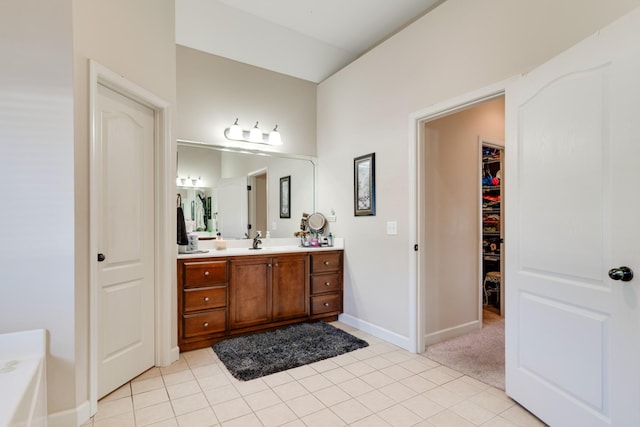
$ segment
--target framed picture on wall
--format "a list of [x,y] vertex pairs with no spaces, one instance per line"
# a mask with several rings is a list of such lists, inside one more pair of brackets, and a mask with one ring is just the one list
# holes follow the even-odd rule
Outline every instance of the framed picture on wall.
[[354,158],[354,216],[375,216],[376,205],[375,196],[375,153],[372,153]]
[[279,199],[279,206],[280,218],[291,218],[290,206],[291,202],[291,176],[288,176],[280,178]]

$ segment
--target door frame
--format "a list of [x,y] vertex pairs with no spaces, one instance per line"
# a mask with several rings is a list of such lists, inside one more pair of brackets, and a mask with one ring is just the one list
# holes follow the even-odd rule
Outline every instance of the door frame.
[[424,160],[426,137],[424,130],[425,123],[499,97],[507,95],[507,87],[514,78],[511,78],[443,102],[434,105],[410,114],[409,119],[409,147],[408,151],[409,169],[409,234],[415,241],[409,245],[409,288],[410,298],[409,317],[410,321],[409,330],[409,351],[416,353],[422,353],[426,350],[425,321],[425,314],[427,307],[422,282],[428,267],[419,249],[428,243],[423,225],[425,221],[426,211],[425,207],[428,202],[424,196],[423,182],[425,178],[424,169],[426,165]]
[[98,97],[98,86],[101,85],[148,107],[154,111],[154,211],[154,231],[156,238],[153,256],[154,258],[155,366],[166,366],[179,358],[179,351],[176,340],[177,317],[175,292],[176,284],[175,242],[170,238],[176,232],[172,226],[175,222],[175,201],[171,195],[175,192],[175,171],[176,145],[171,137],[170,104],[157,96],[98,63],[90,58],[89,63],[89,175],[90,179],[89,190],[89,347],[89,408],[91,416],[97,412],[98,388],[98,298],[97,285],[98,268],[95,256],[98,251],[98,200],[101,195],[97,186],[96,118]]

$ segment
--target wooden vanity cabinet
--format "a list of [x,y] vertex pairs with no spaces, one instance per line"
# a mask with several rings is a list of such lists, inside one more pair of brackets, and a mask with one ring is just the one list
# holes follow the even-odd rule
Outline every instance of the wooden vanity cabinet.
[[279,321],[308,316],[309,312],[308,299],[309,301],[309,267],[308,256],[306,255],[300,255],[278,256],[273,258],[272,277],[272,313],[274,321]]
[[343,308],[342,296],[343,260],[343,251],[333,251],[331,252],[321,252],[310,254],[311,262],[311,291],[310,314],[311,318],[320,318],[330,316],[336,316],[342,312]]
[[201,341],[226,334],[227,327],[228,285],[228,260],[178,260],[178,329],[179,343],[182,350],[185,350],[202,347]]
[[272,283],[271,276],[272,262],[270,257],[244,257],[230,260],[230,298],[231,302],[229,317],[230,329],[236,329],[265,323],[271,321],[272,291],[271,293]]
[[230,336],[265,330],[289,324],[313,320],[335,320],[342,311],[342,250],[279,254],[187,259],[178,259],[178,343],[181,351],[205,347]]
[[230,329],[240,329],[272,322],[276,322],[308,316],[308,254],[300,255],[283,255],[268,257],[237,258],[230,261],[230,312],[229,323]]

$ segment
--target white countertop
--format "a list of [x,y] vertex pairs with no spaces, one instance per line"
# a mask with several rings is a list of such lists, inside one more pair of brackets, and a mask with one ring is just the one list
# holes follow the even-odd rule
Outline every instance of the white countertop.
[[204,252],[184,254],[180,253],[177,256],[178,259],[185,259],[217,257],[263,255],[289,253],[310,253],[326,251],[344,250],[344,238],[335,238],[333,246],[304,247],[298,245],[299,239],[295,238],[270,238],[268,239],[263,239],[259,249],[251,249],[252,243],[252,239],[236,240],[226,240],[226,249],[216,249],[216,240],[199,240],[198,249]]

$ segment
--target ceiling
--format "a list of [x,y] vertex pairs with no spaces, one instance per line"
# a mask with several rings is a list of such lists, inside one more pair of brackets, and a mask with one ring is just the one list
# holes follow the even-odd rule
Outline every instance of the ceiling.
[[176,43],[227,58],[317,83],[322,81],[401,29],[426,13],[445,0],[223,0],[176,0]]

